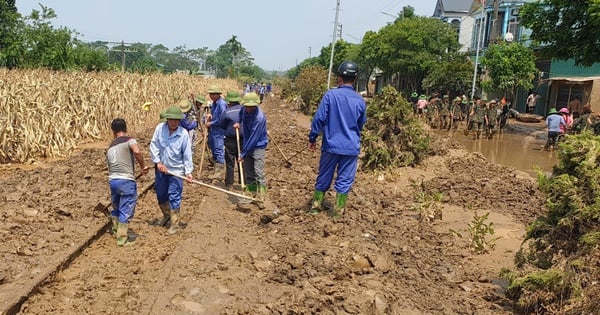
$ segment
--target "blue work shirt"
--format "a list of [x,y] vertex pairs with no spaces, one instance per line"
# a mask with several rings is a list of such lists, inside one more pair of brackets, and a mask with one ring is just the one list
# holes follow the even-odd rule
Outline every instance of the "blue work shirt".
[[222,135],[224,133],[224,129],[221,126],[220,121],[224,112],[227,108],[227,103],[223,98],[219,98],[216,102],[212,103],[211,112],[212,117],[210,121],[210,128],[209,133],[214,134],[218,134]]
[[566,126],[566,122],[562,116],[563,115],[561,115],[557,113],[555,114],[551,114],[547,116],[546,120],[546,124],[549,132],[561,132],[560,125]]
[[[236,139],[236,132],[233,126],[235,123],[239,123],[240,115],[240,111],[244,109],[239,103],[234,105],[227,108],[224,112],[222,116],[220,124],[221,128],[225,130],[225,137]],[[243,129],[240,129],[240,138],[243,134]]]
[[344,85],[335,89],[329,90],[323,97],[313,118],[309,135],[309,139],[310,143],[315,143],[317,138],[322,131],[323,135],[322,146],[322,151],[334,154],[353,156],[358,156],[360,152],[360,143],[361,131],[366,121],[366,105],[362,97],[353,90],[352,86]]
[[260,108],[257,107],[253,112],[249,113],[243,108],[239,113],[239,118],[242,132],[244,136],[244,140],[240,156],[243,158],[252,151],[256,149],[266,148],[268,141],[266,118]]
[[169,129],[166,122],[157,125],[154,132],[150,145],[150,156],[153,163],[158,164],[159,162],[165,165],[169,171],[179,175],[187,175],[192,173],[193,169],[192,153],[190,140],[188,132],[180,126],[171,134],[169,134]]
[[190,130],[196,129],[198,127],[198,123],[196,117],[196,115],[194,111],[191,110],[185,113],[184,112],[184,117],[180,122],[180,126],[189,131]]

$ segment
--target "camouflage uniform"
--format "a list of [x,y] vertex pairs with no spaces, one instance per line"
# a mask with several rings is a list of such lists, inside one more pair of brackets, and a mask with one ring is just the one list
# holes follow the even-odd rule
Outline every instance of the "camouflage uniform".
[[486,110],[485,104],[483,101],[479,104],[475,104],[472,110],[471,115],[470,121],[471,127],[470,129],[473,129],[473,127],[476,127],[476,135],[474,135],[474,139],[480,137],[481,132],[484,123]]
[[[462,118],[462,109],[461,104],[462,100],[460,98],[456,98],[450,106],[450,113],[452,121],[453,129],[457,129],[459,123]],[[450,126],[448,126],[448,129],[450,129]]]
[[497,120],[498,113],[497,112],[496,106],[497,102],[493,101],[489,103],[487,108],[485,112],[486,118],[486,135],[488,139],[492,139],[494,132],[495,134],[495,128]]
[[448,124],[448,120],[450,112],[450,107],[448,95],[444,95],[443,100],[439,105],[440,123],[440,129],[445,128],[446,128]]

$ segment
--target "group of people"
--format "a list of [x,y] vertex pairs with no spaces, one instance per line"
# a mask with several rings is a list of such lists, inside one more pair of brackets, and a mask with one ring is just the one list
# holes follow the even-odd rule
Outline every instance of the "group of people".
[[545,121],[548,130],[547,141],[543,148],[547,150],[555,148],[562,136],[573,133],[580,133],[587,130],[597,135],[600,135],[600,117],[592,112],[591,104],[586,104],[580,107],[570,106],[573,104],[569,102],[569,106],[561,108],[558,111],[555,107],[550,109]]
[[[242,99],[239,92],[234,90],[228,92],[225,98],[221,97],[222,91],[216,86],[211,86],[208,92],[212,104],[205,106],[206,98],[197,95],[192,101],[185,99],[175,105],[161,111],[159,124],[155,128],[149,148],[150,159],[155,166],[155,189],[159,208],[162,213],[162,218],[155,220],[153,224],[168,228],[168,234],[176,234],[180,227],[180,213],[184,180],[192,182],[194,169],[193,156],[198,128],[203,127],[202,132],[208,132],[208,145],[213,157],[215,171],[209,178],[221,176],[224,165],[228,161],[225,184],[230,190],[233,183],[233,169],[236,162],[244,163],[247,172],[245,178],[251,191],[253,186],[256,193],[255,200],[264,201],[266,190],[264,175],[264,160],[267,143],[266,119],[262,111],[258,108],[259,98],[255,93],[247,93]],[[127,135],[126,123],[121,117],[113,120],[111,127],[114,137],[107,153],[112,208],[111,217],[113,225],[112,229],[117,238],[117,245],[122,246],[134,243],[127,237],[128,225],[133,215],[137,200],[134,160],[138,162],[143,174],[147,173],[149,168],[145,166],[141,152],[135,140]],[[238,138],[242,149],[238,152]],[[233,138],[235,146],[231,144]]]
[[[161,111],[160,120],[154,131],[149,149],[151,161],[155,169],[155,187],[158,206],[163,215],[152,224],[167,228],[169,234],[176,234],[180,227],[180,217],[184,180],[192,182],[194,169],[193,156],[198,130],[208,137],[207,143],[214,162],[214,171],[208,179],[223,180],[226,188],[231,191],[234,183],[235,163],[243,164],[246,191],[253,193],[252,199],[262,208],[266,197],[265,160],[267,146],[269,141],[265,114],[259,107],[261,100],[259,95],[254,92],[248,92],[242,97],[237,90],[228,91],[224,98],[219,87],[211,86],[207,93],[211,101],[207,105],[204,96],[192,96],[192,100],[184,99],[175,105]],[[354,182],[360,150],[361,131],[366,122],[366,105],[362,97],[354,91],[353,85],[358,75],[358,65],[353,62],[343,62],[338,69],[338,88],[328,91],[323,97],[313,118],[308,139],[309,150],[315,150],[318,137],[322,136],[321,155],[312,203],[307,212],[315,214],[321,212],[323,200],[335,176],[336,199],[330,215],[338,219],[345,211],[348,195]],[[145,175],[149,169],[145,164],[140,148],[135,139],[128,136],[126,121],[117,117],[111,123],[114,139],[107,152],[107,159],[112,208],[111,217],[118,247],[133,244],[134,240],[128,238],[128,224],[133,216],[137,200],[137,190],[135,172],[135,161]]]
[[473,139],[479,139],[483,131],[486,138],[491,139],[498,129],[502,130],[506,124],[510,113],[511,100],[504,98],[501,100],[488,100],[484,98],[475,97],[471,101],[465,96],[457,96],[451,102],[449,95],[443,95],[441,98],[436,94],[428,98],[424,95],[419,96],[413,92],[410,99],[413,105],[415,114],[422,119],[433,128],[446,129],[446,130],[457,129],[461,122],[466,121],[465,135],[469,135],[470,131],[474,131]]
[[245,83],[244,88],[244,92],[247,93],[253,92],[259,95],[261,105],[264,99],[265,95],[270,95],[272,91],[272,87],[271,83],[260,83],[254,82],[252,83]]

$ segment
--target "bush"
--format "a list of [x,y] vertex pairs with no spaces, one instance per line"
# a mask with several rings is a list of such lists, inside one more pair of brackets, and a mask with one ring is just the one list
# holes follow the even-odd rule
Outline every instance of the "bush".
[[300,109],[305,115],[313,115],[323,95],[327,90],[327,70],[321,66],[315,65],[313,66],[308,66],[302,69],[295,81],[294,86],[295,92],[302,98],[303,104]]
[[[535,312],[548,312],[581,314],[593,310],[598,299],[598,291],[591,283],[600,276],[600,248],[598,244],[600,236],[600,137],[587,132],[580,135],[568,136],[567,140],[559,146],[558,163],[554,166],[552,176],[538,172],[538,184],[541,191],[547,194],[547,213],[529,226],[526,237],[527,246],[520,249],[516,259],[521,264],[529,264],[548,271],[538,271],[522,276],[520,282],[512,282],[509,297],[514,298],[520,305],[534,308]],[[528,290],[526,296],[522,292],[524,287]]]
[[428,153],[430,140],[429,136],[423,129],[421,124],[414,116],[411,104],[405,99],[391,86],[382,88],[382,93],[374,97],[367,108],[368,121],[363,132],[363,145],[364,149],[363,168],[371,170],[414,165],[421,163]]

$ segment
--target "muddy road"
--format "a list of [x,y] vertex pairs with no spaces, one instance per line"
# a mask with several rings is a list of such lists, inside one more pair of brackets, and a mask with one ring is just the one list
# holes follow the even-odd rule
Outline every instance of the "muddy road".
[[[377,174],[359,172],[355,186],[349,196],[346,215],[334,221],[323,213],[315,216],[305,213],[312,195],[319,157],[301,149],[306,147],[307,119],[295,113],[295,107],[269,98],[264,105],[271,134],[288,157],[299,151],[288,167],[274,146],[270,144],[266,162],[269,205],[264,211],[253,207],[238,208],[231,197],[195,184],[185,184],[181,218],[188,226],[172,237],[165,230],[148,224],[160,214],[153,190],[142,196],[130,226],[138,236],[135,246],[119,248],[110,233],[103,233],[87,247],[83,243],[104,227],[108,219],[95,206],[109,200],[103,144],[77,152],[70,159],[46,163],[33,169],[4,168],[0,175],[1,208],[3,218],[0,224],[0,252],[4,263],[0,268],[0,301],[4,310],[15,304],[11,311],[26,314],[333,314],[510,314],[515,311],[502,294],[503,282],[497,278],[501,267],[512,267],[512,259],[523,237],[525,226],[543,210],[544,199],[532,178],[514,169],[489,163],[483,155],[469,153],[447,137],[434,142],[437,153],[417,168],[404,168]],[[480,215],[489,212],[499,237],[496,248],[488,254],[476,254],[469,247],[467,224],[472,221],[475,211]],[[424,220],[414,196],[442,192],[441,220]],[[146,133],[136,135],[146,155],[151,133],[151,127]],[[202,169],[195,178],[203,181],[211,170],[207,162]],[[152,182],[153,174],[139,180],[139,188]],[[70,262],[64,263],[64,256],[74,252],[79,254]],[[331,206],[333,194],[327,193],[325,206]],[[52,273],[61,262],[65,266]]]

